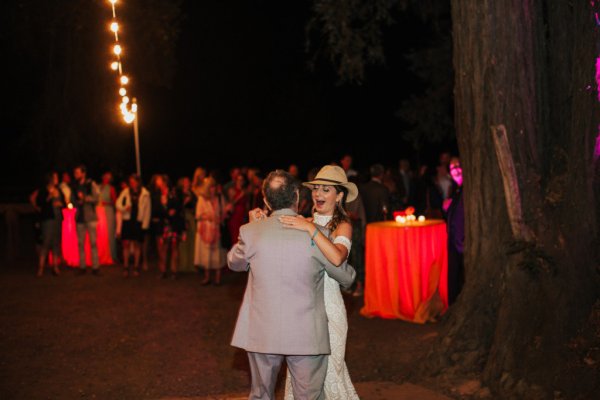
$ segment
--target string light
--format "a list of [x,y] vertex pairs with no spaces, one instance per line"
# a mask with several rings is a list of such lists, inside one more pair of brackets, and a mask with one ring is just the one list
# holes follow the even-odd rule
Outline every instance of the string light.
[[127,91],[123,86],[129,84],[129,77],[123,73],[122,57],[123,53],[123,49],[120,43],[118,33],[120,29],[120,25],[117,19],[116,9],[115,5],[118,0],[108,0],[111,5],[112,11],[112,20],[109,25],[110,31],[114,33],[114,39],[113,52],[116,57],[116,60],[112,61],[110,65],[111,70],[118,72],[118,77],[119,87],[118,92],[121,98],[121,102],[119,108],[126,123],[131,123],[135,120],[137,111],[137,105],[135,101],[135,98],[131,105],[130,100],[127,96]]

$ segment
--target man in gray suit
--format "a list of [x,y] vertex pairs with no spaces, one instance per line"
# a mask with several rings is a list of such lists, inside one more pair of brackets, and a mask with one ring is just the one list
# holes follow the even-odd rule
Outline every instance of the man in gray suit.
[[293,392],[296,400],[315,400],[324,398],[323,389],[330,349],[328,326],[324,302],[324,272],[348,288],[354,280],[355,272],[352,267],[346,264],[336,267],[327,261],[305,232],[284,228],[277,218],[282,215],[296,215],[299,195],[299,183],[285,171],[277,170],[270,173],[263,183],[263,191],[265,202],[272,211],[272,215],[259,221],[255,220],[241,227],[238,243],[228,252],[228,265],[233,271],[249,271],[247,287],[239,313],[231,345],[247,350],[252,377],[250,400],[266,399],[273,400],[276,380],[284,358],[292,377]]

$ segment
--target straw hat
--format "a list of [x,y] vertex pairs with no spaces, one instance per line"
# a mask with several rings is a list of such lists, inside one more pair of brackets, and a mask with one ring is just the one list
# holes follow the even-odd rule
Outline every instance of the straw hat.
[[348,181],[345,171],[339,166],[326,165],[318,172],[314,180],[308,182],[304,182],[303,185],[308,187],[312,187],[312,185],[326,185],[333,186],[337,185],[345,187],[348,191],[346,201],[349,202],[355,200],[358,194],[358,187],[353,183]]

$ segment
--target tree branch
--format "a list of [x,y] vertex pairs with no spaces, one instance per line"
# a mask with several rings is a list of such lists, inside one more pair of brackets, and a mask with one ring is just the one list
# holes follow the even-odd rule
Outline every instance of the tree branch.
[[534,241],[534,236],[531,230],[523,221],[522,216],[521,200],[517,176],[505,126],[501,124],[496,126],[491,127],[496,153],[500,170],[502,177],[506,204],[513,235],[516,240],[530,242]]

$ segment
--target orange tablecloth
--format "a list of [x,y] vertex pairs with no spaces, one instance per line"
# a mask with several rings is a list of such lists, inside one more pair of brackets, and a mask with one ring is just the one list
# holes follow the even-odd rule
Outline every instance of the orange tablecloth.
[[[76,208],[71,209],[63,208],[62,236],[62,250],[64,262],[69,266],[75,267],[79,267],[79,257],[78,242],[75,217]],[[108,232],[106,216],[104,208],[100,206],[96,208],[98,220],[97,227],[97,242],[99,261],[101,265],[108,265],[113,263],[108,242]],[[86,235],[85,245],[86,263],[88,266],[92,264],[91,259],[91,254],[89,240],[89,236]]]
[[445,223],[441,220],[429,220],[422,222],[415,222],[408,225],[390,221],[367,224],[366,232],[365,283],[364,306],[360,313],[368,317],[397,318],[413,322],[424,323],[445,312],[448,306],[447,293],[447,236]]

